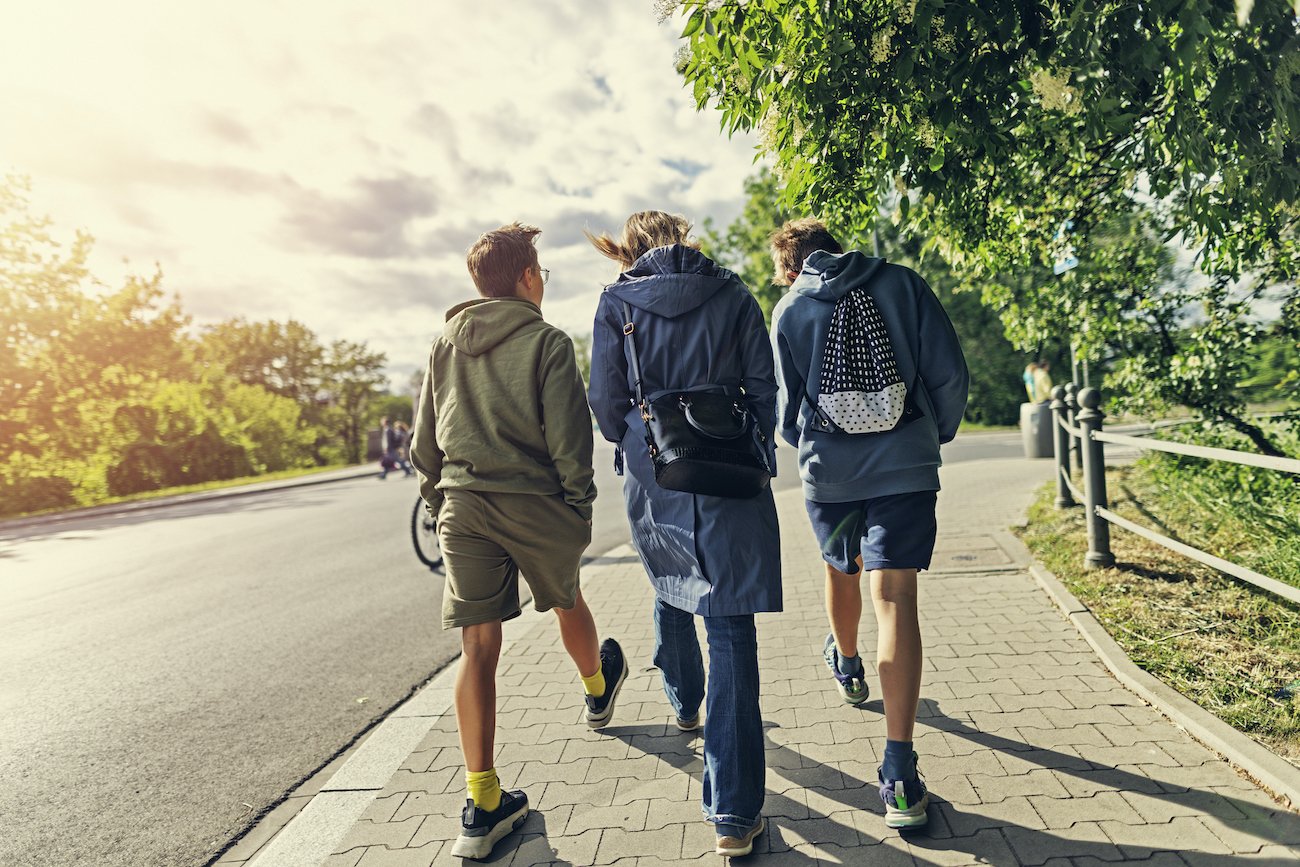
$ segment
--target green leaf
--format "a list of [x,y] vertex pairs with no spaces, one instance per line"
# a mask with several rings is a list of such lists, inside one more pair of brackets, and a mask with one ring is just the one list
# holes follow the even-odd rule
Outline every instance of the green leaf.
[[942,148],[937,148],[931,154],[928,161],[928,168],[932,171],[938,172],[943,166],[945,162],[945,155]]
[[689,38],[701,29],[704,24],[705,14],[703,9],[698,9],[691,14],[682,33],[682,38]]

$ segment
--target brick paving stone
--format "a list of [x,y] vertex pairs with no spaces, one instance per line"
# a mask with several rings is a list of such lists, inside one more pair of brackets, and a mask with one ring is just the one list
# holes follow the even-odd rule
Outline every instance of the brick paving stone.
[[1226,855],[1233,854],[1233,850],[1211,832],[1199,819],[1189,816],[1175,818],[1168,822],[1135,826],[1111,822],[1101,822],[1102,828],[1128,858],[1136,860],[1148,858],[1160,851],[1208,853]]
[[344,851],[360,846],[368,847],[385,846],[392,848],[402,848],[410,843],[423,820],[419,817],[412,817],[401,821],[379,823],[362,820],[357,822],[348,832],[340,844],[335,847],[337,851]]
[[[1268,846],[1254,853],[1243,855],[1233,855],[1230,860],[1233,865],[1241,864],[1258,865],[1258,867],[1294,867],[1300,860],[1300,849],[1277,846]],[[1180,854],[1185,863],[1191,867],[1222,867],[1226,859],[1221,855],[1209,853],[1185,852]]]
[[[523,829],[524,833],[506,838],[494,853],[493,862],[499,864],[506,864],[510,867],[535,867],[542,864],[581,865],[594,864],[601,837],[599,831],[592,831],[576,836],[563,836],[532,832]],[[513,854],[508,854],[511,846],[515,847]],[[502,851],[507,852],[507,857],[501,858]],[[463,864],[473,864],[467,861]]]
[[1046,826],[1035,810],[1030,798],[1014,797],[992,804],[958,807],[950,803],[938,803],[936,807],[953,835],[959,837],[969,836],[985,828],[1011,828],[1045,830]]
[[1200,820],[1235,852],[1251,852],[1263,845],[1276,844],[1291,846],[1300,846],[1300,816],[1279,810],[1271,816],[1252,818],[1239,821],[1201,816]]
[[600,865],[611,864],[619,858],[654,853],[665,859],[680,859],[684,835],[684,825],[672,825],[665,828],[650,831],[632,832],[602,833],[595,855],[595,860],[589,863]]
[[381,846],[373,846],[366,849],[362,858],[357,862],[357,867],[429,867],[440,863],[440,856],[446,844],[437,841],[418,848],[391,849]]
[[[1070,798],[1071,794],[1055,775],[1059,772],[1040,768],[1021,775],[1010,776],[996,773],[973,774],[967,778],[978,797],[980,802],[985,804],[996,803],[1009,797],[1024,796],[1050,798]],[[946,786],[944,794],[950,794]]]
[[365,853],[365,848],[357,848],[344,852],[331,854],[321,863],[320,867],[356,867],[357,863]]
[[1050,859],[1063,856],[1073,858],[1089,857],[1106,862],[1124,861],[1124,855],[1096,822],[1079,822],[1067,829],[1048,832],[1039,831],[1024,827],[1007,827],[1003,832],[1020,865],[1024,867],[1036,867],[1044,864]]
[[1154,780],[1147,776],[1140,766],[1120,766],[1118,767],[1102,767],[1083,770],[1053,770],[1053,775],[1071,797],[1082,798],[1091,797],[1099,792],[1108,792],[1113,791],[1158,794],[1163,791],[1162,787]]
[[923,834],[910,834],[903,838],[908,850],[919,863],[941,867],[978,864],[1011,865],[1017,862],[1006,839],[998,829],[985,829],[967,837],[940,839],[932,839]]
[[565,833],[578,834],[591,829],[621,829],[625,831],[647,831],[647,817],[650,801],[642,800],[625,805],[604,807],[593,807],[583,806],[574,812],[568,822]]
[[533,802],[533,809],[544,810],[556,807],[572,805],[581,805],[591,807],[612,806],[618,781],[613,779],[591,784],[556,781],[546,783]]
[[1068,828],[1077,822],[1091,822],[1112,821],[1124,824],[1146,824],[1145,820],[1133,810],[1130,804],[1120,793],[1112,791],[1102,791],[1090,797],[1056,798],[1040,798],[1033,801],[1035,810],[1045,823],[1048,829]]
[[1201,765],[1170,767],[1138,766],[1144,773],[1152,778],[1163,791],[1180,792],[1193,789],[1230,788],[1254,791],[1257,786],[1239,774],[1225,761],[1213,759]]

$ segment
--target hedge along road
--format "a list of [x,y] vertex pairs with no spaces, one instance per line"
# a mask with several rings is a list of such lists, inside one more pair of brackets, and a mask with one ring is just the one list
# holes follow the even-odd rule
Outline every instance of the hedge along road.
[[[421,568],[410,549],[408,521],[417,486],[392,473],[384,483],[368,478],[163,507],[123,515],[101,514],[0,532],[0,814],[7,818],[0,845],[1,864],[192,865],[207,860],[254,819],[457,654],[458,634],[438,628],[442,579]],[[596,444],[598,502],[591,555],[628,541],[619,480],[612,473],[612,448]],[[1018,454],[1015,437],[978,436],[949,447],[949,461]],[[797,485],[793,450],[782,448],[778,488]]]

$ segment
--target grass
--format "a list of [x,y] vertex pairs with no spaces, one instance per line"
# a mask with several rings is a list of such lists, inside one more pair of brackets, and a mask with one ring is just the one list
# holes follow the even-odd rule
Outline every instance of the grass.
[[[1291,762],[1300,765],[1300,609],[1113,526],[1112,547],[1118,562],[1116,569],[1085,570],[1086,532],[1082,509],[1055,510],[1053,484],[1042,490],[1020,535],[1037,559],[1054,572],[1091,611],[1137,665]],[[1209,530],[1181,532],[1174,528],[1203,526],[1197,505],[1168,500],[1148,466],[1141,464],[1108,470],[1112,509],[1123,516],[1199,547],[1197,533],[1211,533],[1220,547],[1257,550],[1258,526],[1219,510]]]
[[979,433],[992,432],[1007,433],[1018,432],[1019,428],[1018,424],[997,425],[974,422],[963,420],[960,426],[960,433]]
[[253,476],[166,488],[120,496],[104,498],[91,503],[86,503],[64,509],[53,509],[14,514],[4,516],[3,520],[63,513],[93,507],[152,500],[172,496],[230,488],[265,482],[296,478],[342,469],[347,465],[332,465],[328,466],[291,469]]

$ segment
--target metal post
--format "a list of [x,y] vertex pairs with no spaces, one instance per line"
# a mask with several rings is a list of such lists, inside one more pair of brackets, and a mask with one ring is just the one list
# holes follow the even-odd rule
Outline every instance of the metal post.
[[[1073,381],[1065,385],[1065,392],[1064,401],[1067,407],[1066,416],[1067,421],[1070,426],[1075,426],[1076,419],[1079,408],[1077,397],[1078,387]],[[1068,434],[1069,440],[1069,449],[1074,455],[1074,468],[1082,472],[1083,467],[1082,444],[1073,434]]]
[[1092,438],[1093,433],[1101,430],[1104,414],[1099,408],[1102,397],[1099,390],[1091,387],[1086,387],[1078,393],[1078,400],[1082,408],[1077,416],[1077,423],[1083,433],[1084,487],[1089,549],[1085,557],[1085,568],[1105,568],[1115,565],[1115,559],[1110,547],[1109,524],[1096,513],[1098,508],[1108,508],[1105,472],[1104,444]]
[[1055,463],[1057,474],[1057,494],[1055,502],[1056,508],[1061,509],[1077,506],[1066,482],[1066,478],[1070,473],[1070,435],[1064,426],[1066,422],[1068,408],[1064,400],[1065,387],[1058,385],[1053,388],[1051,406],[1053,423]]

